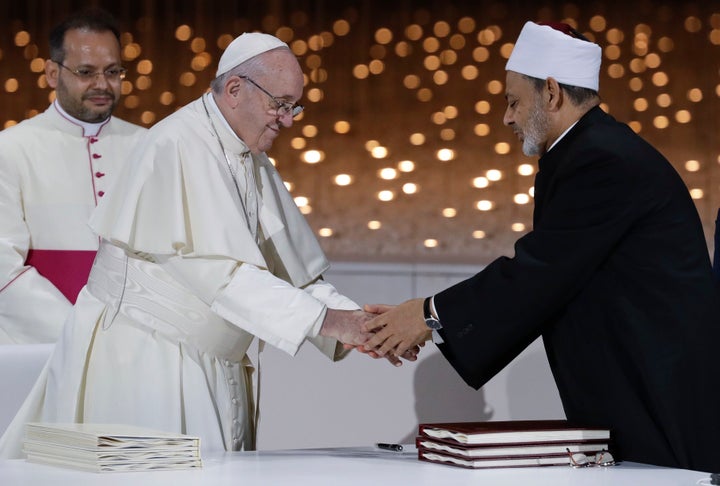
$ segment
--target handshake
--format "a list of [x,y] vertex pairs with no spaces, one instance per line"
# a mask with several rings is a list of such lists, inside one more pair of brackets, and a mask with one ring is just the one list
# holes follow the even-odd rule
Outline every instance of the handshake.
[[363,310],[346,310],[328,309],[319,335],[335,338],[342,343],[346,349],[355,349],[374,358],[384,357],[395,366],[402,366],[401,358],[410,361],[415,361],[423,343],[431,338],[431,331],[424,322],[423,299],[413,299],[396,306],[377,304],[365,305]]

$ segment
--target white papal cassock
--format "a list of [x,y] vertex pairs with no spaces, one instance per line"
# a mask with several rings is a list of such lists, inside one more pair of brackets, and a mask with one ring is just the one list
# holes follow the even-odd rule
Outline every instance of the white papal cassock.
[[79,291],[85,283],[99,242],[98,238],[87,225],[91,213],[106,193],[137,139],[145,132],[143,128],[113,117],[100,124],[85,124],[69,117],[55,102],[45,112],[0,132],[0,344],[54,342],[58,339],[62,325]]
[[[319,278],[328,265],[319,244],[266,155],[250,156],[246,145],[231,131],[207,93],[153,127],[120,176],[112,196],[104,200],[91,219],[91,226],[104,238],[86,287],[82,291],[54,353],[27,401],[0,442],[0,456],[19,456],[23,422],[35,420],[127,423],[201,436],[202,450],[254,449],[255,423],[253,365],[245,352],[255,337],[293,355],[307,339],[334,360],[345,354],[337,341],[316,336],[328,308],[357,309],[357,305]],[[228,165],[234,166],[238,184],[233,181]],[[225,155],[214,133],[219,133]]]

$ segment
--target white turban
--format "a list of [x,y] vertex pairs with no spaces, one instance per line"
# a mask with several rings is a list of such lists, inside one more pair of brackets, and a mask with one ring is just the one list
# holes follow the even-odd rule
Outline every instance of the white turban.
[[519,36],[506,66],[506,70],[545,80],[549,77],[556,79],[559,83],[574,86],[587,88],[598,91],[599,85],[599,72],[601,63],[602,49],[597,44],[576,38],[547,25],[539,25],[528,21],[524,26]]
[[288,47],[286,43],[271,35],[262,33],[244,33],[232,41],[225,50],[220,59],[216,76],[217,77],[229,71],[235,67],[251,58],[263,53],[279,47]]

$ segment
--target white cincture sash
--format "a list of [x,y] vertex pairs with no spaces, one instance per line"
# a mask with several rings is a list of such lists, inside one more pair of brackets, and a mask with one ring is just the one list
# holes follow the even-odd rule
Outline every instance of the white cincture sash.
[[102,327],[108,329],[119,314],[124,316],[134,325],[159,334],[177,344],[182,343],[205,353],[234,362],[242,362],[254,336],[230,324],[212,312],[206,304],[175,281],[157,265],[127,253],[122,249],[104,241],[100,245],[87,285],[89,291],[108,306],[103,318]]

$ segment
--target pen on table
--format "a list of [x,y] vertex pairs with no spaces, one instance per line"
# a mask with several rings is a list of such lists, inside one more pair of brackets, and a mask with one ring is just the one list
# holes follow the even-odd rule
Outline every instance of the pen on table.
[[383,450],[398,452],[402,452],[404,447],[400,444],[382,443],[376,443],[376,447]]

